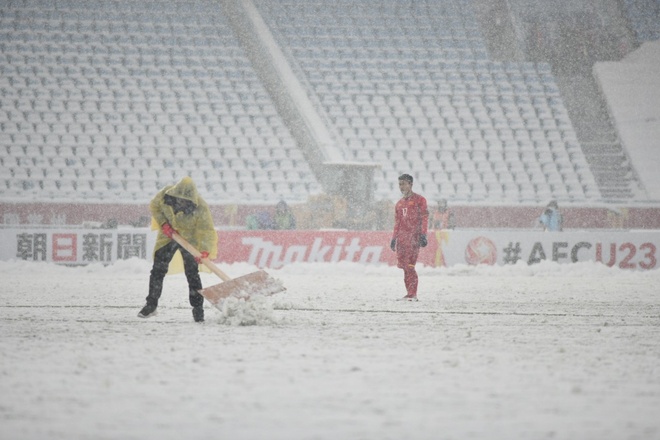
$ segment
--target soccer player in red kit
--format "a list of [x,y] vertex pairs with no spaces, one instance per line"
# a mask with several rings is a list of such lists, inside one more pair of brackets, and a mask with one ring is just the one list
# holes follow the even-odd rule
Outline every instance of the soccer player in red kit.
[[397,266],[404,270],[404,283],[408,294],[402,299],[413,301],[417,300],[418,275],[415,269],[420,247],[427,246],[428,211],[426,198],[412,191],[413,177],[407,174],[403,174],[398,179],[400,191],[404,197],[397,202],[395,209],[395,223],[390,248],[397,253]]

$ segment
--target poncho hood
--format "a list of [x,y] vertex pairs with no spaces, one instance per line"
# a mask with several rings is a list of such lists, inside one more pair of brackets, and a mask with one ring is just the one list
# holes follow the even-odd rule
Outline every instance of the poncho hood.
[[192,178],[187,176],[183,178],[176,184],[172,187],[166,190],[165,194],[169,196],[187,200],[191,202],[196,206],[199,205],[199,194],[197,190],[196,186]]

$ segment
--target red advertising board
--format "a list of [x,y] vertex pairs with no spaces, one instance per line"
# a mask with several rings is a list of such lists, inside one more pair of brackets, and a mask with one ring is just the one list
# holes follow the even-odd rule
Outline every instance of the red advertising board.
[[[382,231],[273,231],[219,231],[218,260],[225,263],[246,262],[261,267],[278,268],[294,262],[336,262],[343,261],[370,264],[381,262],[395,265],[395,254],[389,248],[391,234]],[[432,252],[429,248],[420,254],[420,260],[432,261],[428,254]]]
[[[595,261],[625,269],[650,270],[658,267],[660,237],[657,231],[612,233],[583,231],[550,233],[535,231],[429,231],[427,247],[420,250],[418,264],[434,267],[441,267],[462,264],[511,265],[519,262],[533,264],[546,260],[561,263],[574,263],[584,261]],[[396,264],[396,257],[389,247],[391,233],[382,231],[334,231],[219,231],[219,249],[217,261],[223,263],[245,262],[259,267],[276,269],[291,263],[302,262],[312,263],[353,262],[364,264]]]

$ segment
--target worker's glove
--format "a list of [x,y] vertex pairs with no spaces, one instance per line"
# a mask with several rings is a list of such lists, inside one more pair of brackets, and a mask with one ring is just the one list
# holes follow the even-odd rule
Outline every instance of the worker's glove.
[[396,239],[392,239],[390,245],[391,250],[394,251],[396,250]]
[[419,245],[422,247],[426,247],[428,243],[427,238],[428,237],[424,234],[422,234],[419,239]]
[[177,232],[170,224],[166,222],[161,227],[161,229],[164,235],[171,239],[173,235],[173,234]]
[[203,259],[207,259],[209,256],[209,252],[205,251],[202,251],[199,256],[195,257],[195,261],[199,264],[203,262],[202,261]]

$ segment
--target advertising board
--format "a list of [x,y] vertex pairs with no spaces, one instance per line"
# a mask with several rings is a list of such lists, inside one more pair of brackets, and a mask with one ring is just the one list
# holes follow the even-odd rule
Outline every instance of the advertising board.
[[[418,263],[432,267],[444,267],[460,264],[512,265],[521,262],[531,265],[545,260],[568,264],[585,261],[596,261],[623,269],[650,270],[658,267],[658,247],[660,243],[660,231],[574,231],[553,233],[537,231],[452,230],[448,231],[429,231],[428,246],[420,251]],[[219,245],[216,263],[223,264],[246,262],[261,268],[277,269],[292,263],[330,263],[343,261],[364,264],[396,264],[396,254],[389,249],[390,233],[386,231],[305,230],[301,231],[218,231]],[[151,260],[157,233],[146,228],[128,228],[113,230],[91,229],[0,229],[0,259],[52,262],[57,264],[80,265],[95,263],[109,264],[118,260],[137,258]]]

